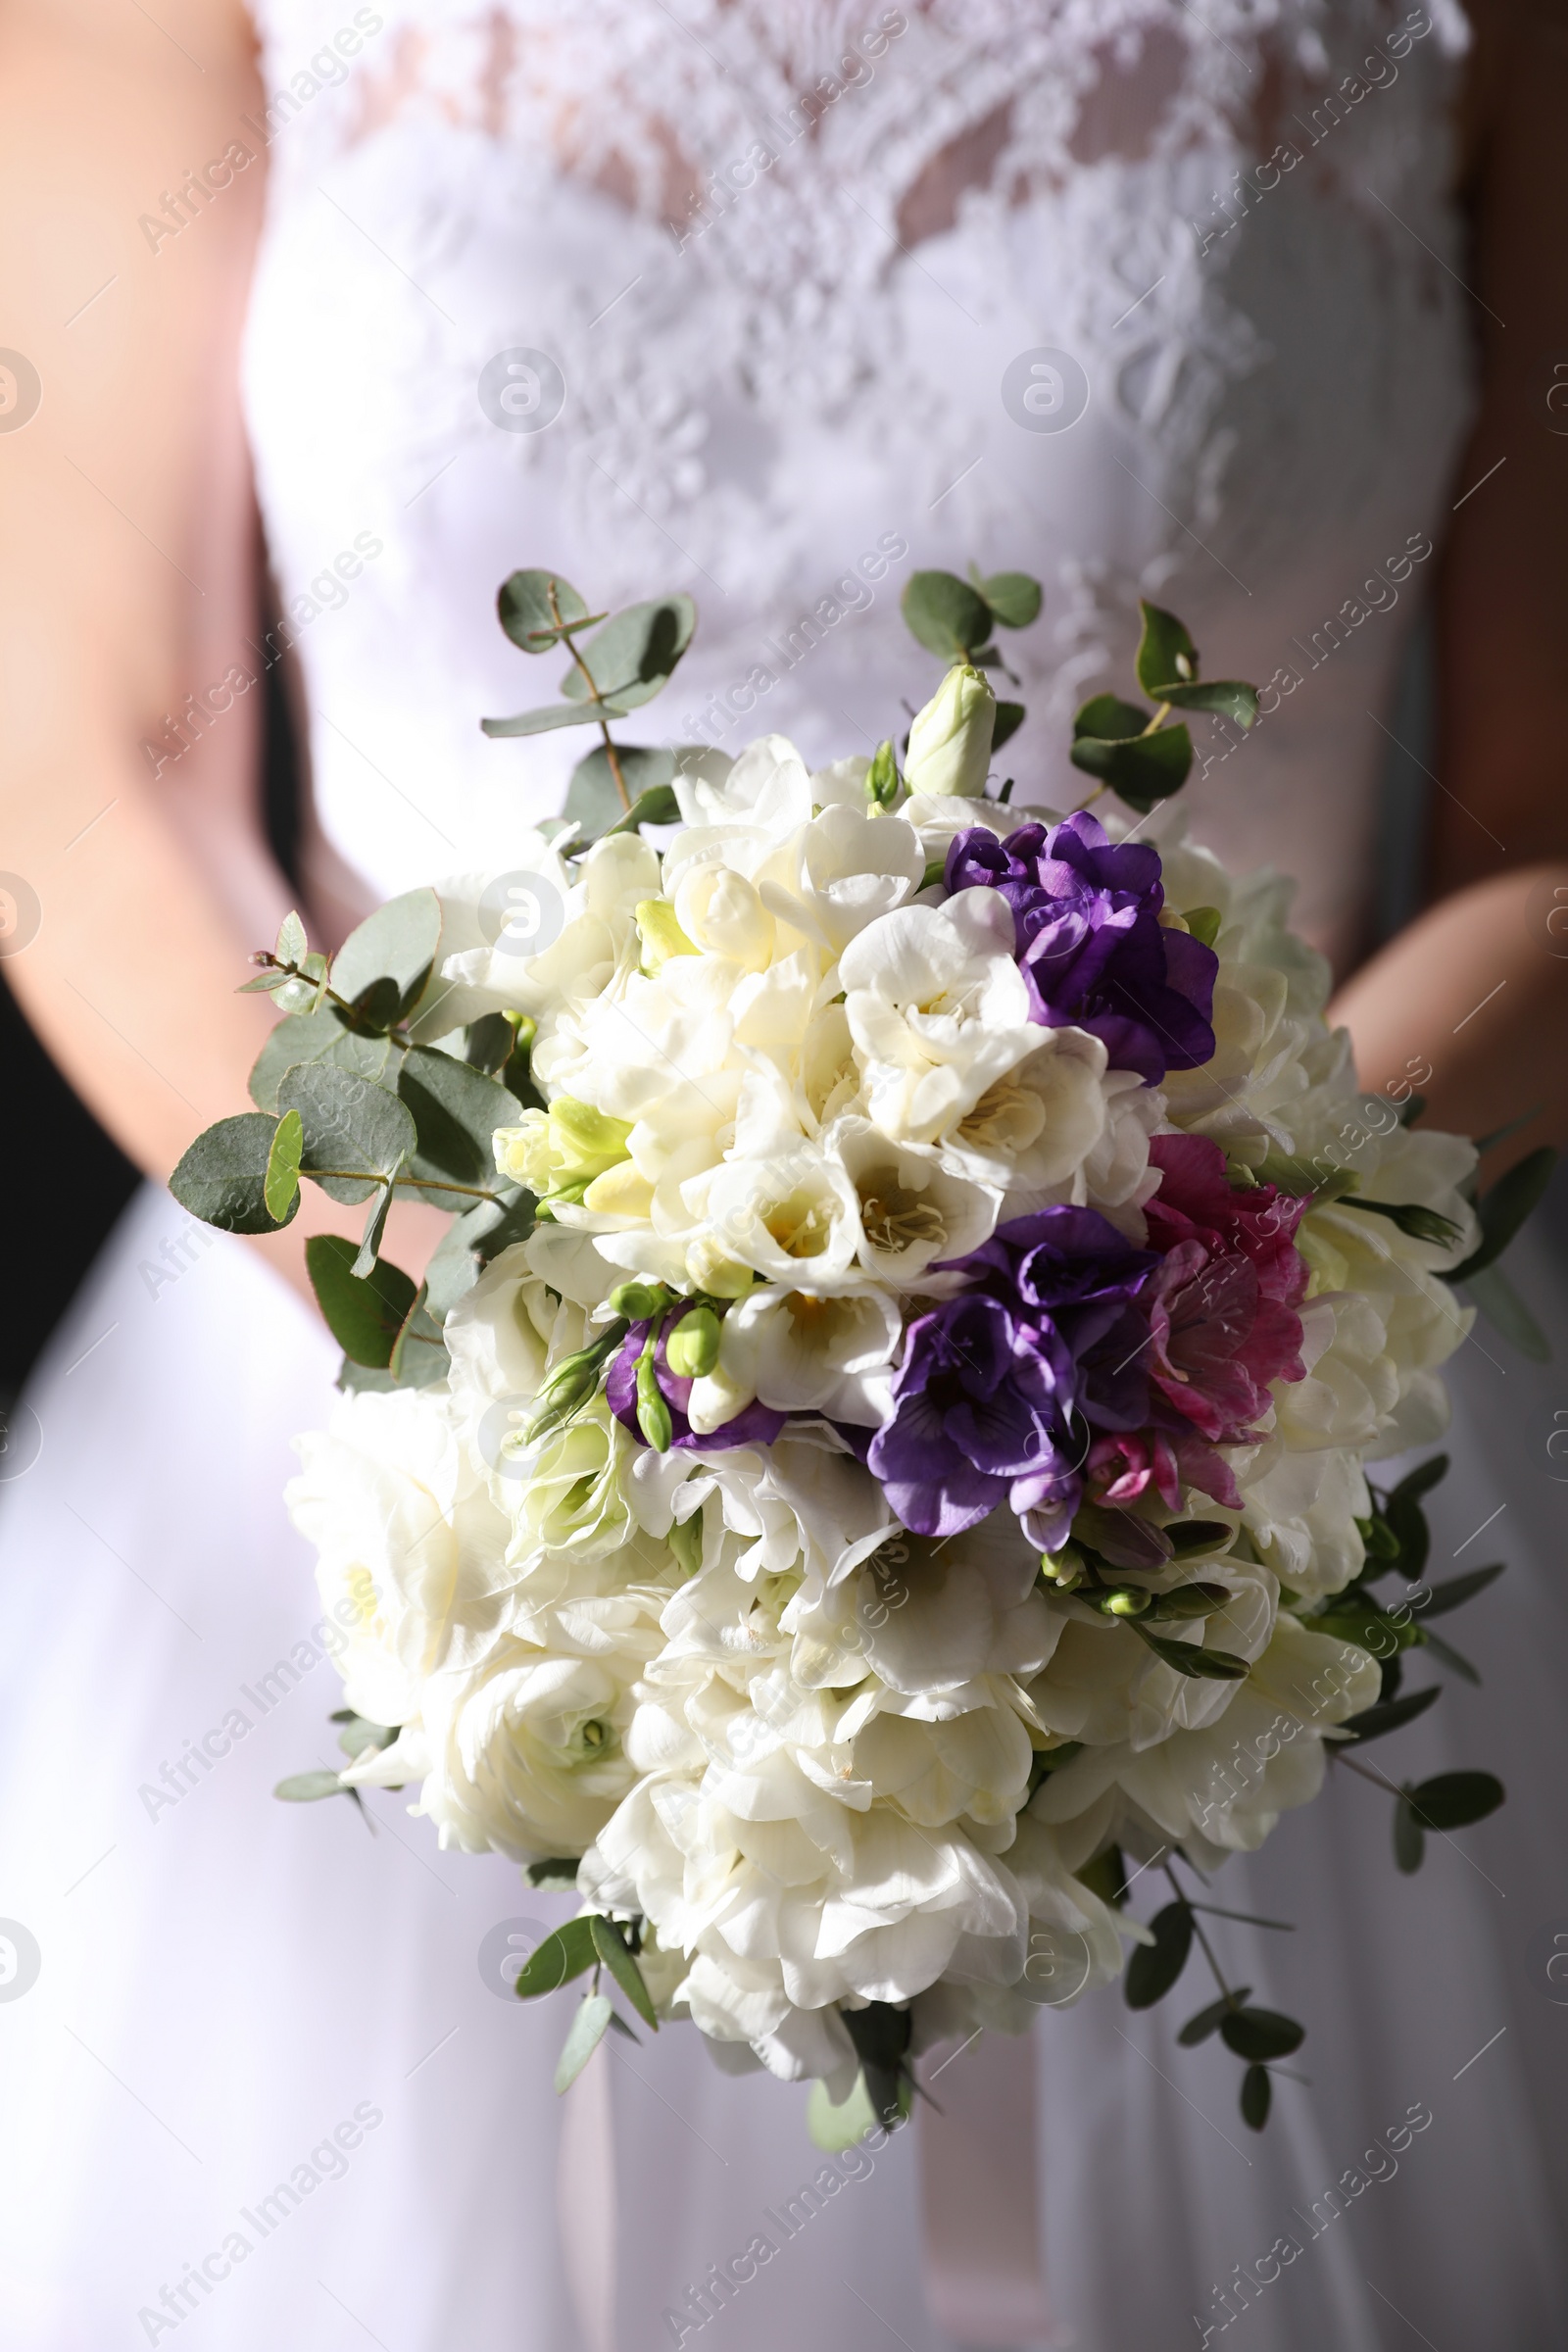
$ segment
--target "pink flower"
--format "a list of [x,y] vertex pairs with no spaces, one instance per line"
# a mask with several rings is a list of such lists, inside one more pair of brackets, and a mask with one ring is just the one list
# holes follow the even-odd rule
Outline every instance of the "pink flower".
[[1271,1184],[1237,1191],[1226,1180],[1224,1154],[1214,1143],[1201,1137],[1173,1135],[1153,1138],[1150,1159],[1163,1171],[1160,1190],[1145,1206],[1150,1245],[1165,1255],[1151,1298],[1151,1379],[1168,1405],[1212,1446],[1256,1442],[1255,1421],[1268,1407],[1270,1383],[1302,1379],[1300,1305],[1309,1272],[1292,1238],[1308,1201],[1280,1194]]

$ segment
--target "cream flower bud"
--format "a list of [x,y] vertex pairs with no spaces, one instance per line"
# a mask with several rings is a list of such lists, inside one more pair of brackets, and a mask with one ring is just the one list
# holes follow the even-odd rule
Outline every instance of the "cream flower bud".
[[911,725],[904,779],[909,796],[981,797],[989,767],[996,708],[994,693],[984,673],[969,663],[954,665],[929,703],[918,712]]

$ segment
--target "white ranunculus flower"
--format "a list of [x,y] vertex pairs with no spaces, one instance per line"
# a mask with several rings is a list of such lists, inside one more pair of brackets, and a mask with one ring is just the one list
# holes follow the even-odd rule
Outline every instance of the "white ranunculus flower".
[[442,1843],[472,1852],[495,1850],[520,1860],[580,1853],[587,1847],[633,1786],[637,1776],[622,1747],[633,1708],[632,1684],[659,1642],[657,1615],[649,1601],[629,1593],[591,1610],[558,1611],[550,1647],[508,1639],[471,1672],[432,1677],[424,1695],[422,1725],[429,1760],[416,1811],[436,1821]]
[[337,1656],[349,1706],[376,1724],[401,1725],[419,1713],[430,1677],[441,1667],[464,1617],[489,1618],[493,1595],[514,1581],[505,1564],[509,1523],[488,1497],[482,1469],[463,1441],[459,1414],[449,1400],[426,1390],[346,1395],[335,1406],[328,1428],[299,1441],[303,1466],[284,1495],[295,1524],[318,1550],[318,1581],[323,1603],[347,1638]]

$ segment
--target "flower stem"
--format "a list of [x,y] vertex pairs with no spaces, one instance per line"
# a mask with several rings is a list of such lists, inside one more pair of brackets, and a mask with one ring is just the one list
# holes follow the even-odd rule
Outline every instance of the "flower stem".
[[[555,580],[551,580],[547,591],[553,621],[562,632],[571,658],[586,685],[590,696],[596,702],[600,699],[598,686],[561,615]],[[608,724],[601,719],[600,724],[608,763],[624,811],[630,811],[631,801],[620,765],[616,748],[611,736]]]

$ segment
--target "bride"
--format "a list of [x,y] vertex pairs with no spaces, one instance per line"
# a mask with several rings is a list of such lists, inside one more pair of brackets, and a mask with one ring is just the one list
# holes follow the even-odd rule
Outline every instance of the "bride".
[[[1070,710],[1127,671],[1140,593],[1180,609],[1214,665],[1264,687],[1256,734],[1204,747],[1192,822],[1237,868],[1270,860],[1300,878],[1299,921],[1335,960],[1365,1084],[1419,1074],[1436,1123],[1481,1134],[1538,1108],[1489,1172],[1565,1125],[1562,482],[1555,241],[1568,48],[1555,11],[1388,0],[14,0],[0,12],[3,759],[8,973],[39,1036],[127,1152],[162,1178],[199,1128],[238,1108],[270,1013],[233,988],[294,896],[264,846],[255,782],[264,673],[281,660],[303,700],[311,787],[301,889],[315,939],[557,809],[573,751],[479,734],[529,684],[493,619],[495,586],[517,564],[557,564],[603,606],[678,584],[703,613],[662,731],[727,750],[776,728],[812,758],[876,741],[924,673],[896,608],[915,566],[1025,565],[1046,581],[1045,619],[1017,643],[1031,720],[1013,755],[1020,803],[1067,805]],[[331,1758],[334,1696],[304,1549],[281,1512],[291,1434],[323,1417],[336,1361],[303,1283],[303,1236],[333,1213],[319,1197],[273,1242],[214,1241],[151,1185],[126,1213],[9,1428],[1,1463],[0,2299],[6,2343],[65,2352],[134,2342],[484,2352],[683,2342],[942,2344],[921,2289],[916,2133],[903,2134],[808,2218],[728,2311],[702,2288],[813,2176],[803,2099],[716,2071],[690,2031],[596,2062],[608,2133],[573,2190],[574,2266],[557,2235],[556,2014],[511,2000],[507,1965],[560,1910],[501,1861],[447,1857],[395,1797],[295,1813],[270,1796],[280,1776]],[[1226,1876],[1228,1907],[1299,1920],[1296,1936],[1226,1929],[1235,1973],[1308,2023],[1307,2067],[1257,2138],[1235,2120],[1233,2068],[1103,1992],[1037,2028],[1042,2235],[1056,2340],[1100,2352],[1240,2336],[1253,2348],[1556,2343],[1567,2299],[1564,2016],[1546,1965],[1568,1929],[1560,1788],[1568,1622],[1559,1583],[1566,1391],[1483,1325],[1453,1360],[1455,1468],[1433,1513],[1440,1552],[1511,1562],[1474,1625],[1486,1685],[1450,1688],[1388,1768],[1475,1762],[1508,1782],[1506,1811],[1399,1879],[1375,1792],[1340,1785]],[[1378,793],[1391,747],[1431,777],[1430,909],[1373,958]],[[1438,749],[1394,696],[1412,617],[1436,609]],[[1524,1244],[1533,1308],[1561,1335],[1558,1277]],[[279,601],[255,608],[255,500]],[[47,1249],[49,1138],[11,1136],[34,1160]],[[403,1209],[392,1254],[411,1265],[432,1238]]]

